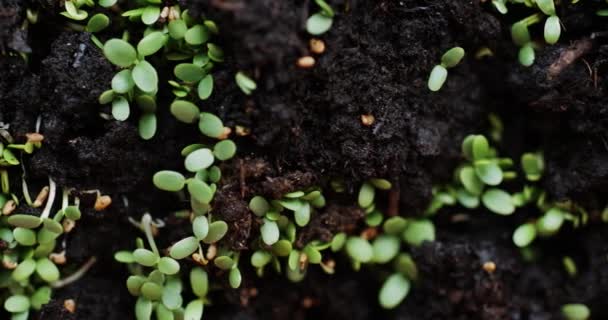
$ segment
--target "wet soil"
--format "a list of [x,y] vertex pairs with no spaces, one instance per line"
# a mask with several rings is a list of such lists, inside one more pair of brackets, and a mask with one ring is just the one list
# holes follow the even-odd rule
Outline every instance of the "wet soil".
[[[314,238],[326,239],[339,230],[355,234],[363,230],[362,212],[353,207],[357,185],[371,177],[388,177],[399,190],[399,214],[406,216],[421,214],[430,199],[432,186],[449,180],[460,159],[460,142],[467,134],[487,131],[487,115],[493,111],[503,119],[505,130],[500,150],[515,157],[527,150],[543,150],[548,167],[542,184],[553,198],[573,198],[595,214],[603,208],[608,178],[608,105],[606,76],[608,55],[604,20],[594,14],[604,1],[597,0],[557,7],[565,29],[560,44],[537,49],[536,63],[528,69],[517,65],[517,50],[510,40],[509,24],[527,14],[516,10],[506,19],[493,11],[490,4],[473,1],[411,0],[395,1],[329,0],[338,13],[330,31],[321,37],[328,48],[322,55],[310,54],[304,20],[315,10],[314,1],[183,0],[192,13],[213,19],[223,31],[218,41],[226,51],[227,61],[215,72],[215,95],[201,106],[219,115],[228,127],[244,126],[251,134],[235,138],[240,150],[237,158],[222,165],[224,176],[213,208],[229,225],[232,231],[223,243],[235,250],[246,250],[257,236],[259,222],[246,208],[248,198],[257,193],[276,199],[284,193],[315,185],[329,191],[330,178],[343,178],[347,194],[326,193],[330,205],[318,213],[298,237],[300,245]],[[108,87],[115,70],[85,34],[63,29],[56,2],[0,0],[0,115],[0,122],[8,124],[15,139],[23,142],[25,133],[34,131],[39,117],[45,139],[44,147],[24,162],[29,183],[39,189],[50,175],[62,188],[97,189],[113,197],[113,204],[104,213],[86,209],[84,218],[66,238],[68,273],[94,255],[98,261],[83,280],[56,292],[54,300],[40,312],[39,319],[131,319],[133,300],[124,287],[127,270],[112,260],[113,251],[132,247],[136,230],[126,220],[148,211],[160,218],[186,205],[152,187],[150,176],[157,170],[181,168],[180,148],[199,140],[196,128],[178,123],[167,113],[171,95],[159,96],[159,130],[155,138],[146,142],[138,138],[135,116],[125,122],[103,120],[99,114],[109,112],[108,107],[98,105],[97,96]],[[375,292],[390,269],[376,268],[357,273],[337,255],[337,274],[330,276],[313,267],[304,281],[296,285],[270,273],[260,279],[247,269],[241,290],[217,290],[212,296],[213,305],[204,311],[208,319],[524,319],[533,320],[558,319],[559,305],[572,302],[587,303],[596,319],[608,318],[604,308],[608,283],[606,228],[596,223],[582,231],[570,230],[538,244],[537,260],[527,262],[510,241],[511,230],[530,217],[525,213],[507,218],[476,212],[457,224],[450,216],[457,212],[441,211],[437,219],[438,239],[412,251],[422,277],[402,306],[389,312],[378,309]],[[430,94],[425,85],[428,74],[445,50],[457,45],[468,51],[463,63],[451,71],[442,91]],[[165,248],[187,232],[187,225],[168,216],[168,228],[161,229],[159,243]],[[246,97],[233,82],[236,71],[244,71],[257,81],[258,90]],[[574,279],[565,273],[561,260],[567,254],[577,262],[579,273]],[[26,7],[40,9],[40,23],[23,28]],[[298,57],[313,55],[317,65],[309,70],[296,67]],[[64,298],[77,300],[76,313],[70,314],[63,309]],[[474,53],[485,46],[494,54],[477,60]],[[497,268],[491,274],[481,267],[491,260]],[[99,35],[102,40],[119,35],[112,29]],[[372,125],[363,125],[361,115],[374,116]],[[27,63],[15,51],[32,52]],[[158,70],[165,81],[172,66]],[[227,287],[225,276],[220,276],[220,289]]]

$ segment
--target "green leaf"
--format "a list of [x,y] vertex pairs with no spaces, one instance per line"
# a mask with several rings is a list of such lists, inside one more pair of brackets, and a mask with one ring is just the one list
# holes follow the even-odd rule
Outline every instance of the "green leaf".
[[124,97],[120,96],[114,99],[112,103],[112,115],[116,120],[120,121],[124,121],[128,118],[130,114],[130,110],[129,103]]
[[152,314],[153,306],[152,302],[142,297],[139,297],[136,302],[135,309],[136,320],[150,320]]
[[510,215],[515,211],[515,207],[510,194],[502,190],[498,189],[488,189],[482,196],[482,202],[484,206],[493,212],[502,215]]
[[54,282],[58,280],[60,276],[59,271],[57,267],[52,261],[47,258],[40,258],[36,263],[36,271],[40,278],[47,282]]
[[188,82],[195,83],[201,80],[206,75],[204,69],[194,64],[190,63],[182,63],[177,65],[174,69],[174,73],[176,77],[183,81]]
[[476,208],[478,207],[480,202],[479,197],[478,195],[474,195],[470,193],[466,190],[462,188],[459,188],[456,193],[456,197],[459,203],[463,206],[470,209]]
[[139,120],[138,127],[138,131],[141,138],[145,140],[149,140],[155,135],[157,127],[157,119],[155,113],[143,113]]
[[332,17],[327,16],[320,12],[312,15],[307,19],[306,24],[306,29],[309,34],[314,35],[320,35],[328,31],[331,27],[333,23]]
[[133,72],[133,79],[138,88],[143,91],[149,93],[157,91],[158,85],[158,77],[157,73],[155,69],[151,64],[144,60],[142,60],[134,67]]
[[110,23],[110,19],[105,14],[99,13],[97,14],[96,14],[90,18],[87,24],[86,31],[88,32],[95,33],[101,31],[107,27],[108,27]]
[[173,312],[166,307],[163,303],[159,303],[157,304],[156,305],[156,310],[155,308],[157,319],[160,320],[174,320],[175,318]]
[[257,85],[255,81],[250,78],[242,72],[239,71],[235,76],[235,80],[240,89],[247,95],[251,94],[253,90],[257,89]]
[[544,29],[544,35],[545,41],[549,44],[553,44],[557,43],[560,37],[561,33],[561,28],[560,21],[558,17],[553,15],[546,19]]
[[36,262],[32,259],[26,259],[19,263],[16,268],[12,271],[11,276],[15,281],[21,282],[26,280],[33,274],[36,269]]
[[552,208],[542,215],[536,222],[536,230],[540,236],[549,236],[554,234],[558,232],[563,224],[567,213],[557,208]]
[[103,52],[110,62],[120,67],[128,67],[134,64],[137,58],[137,54],[134,47],[127,42],[123,40],[119,39],[109,39],[104,45]]
[[323,14],[329,17],[334,17],[335,14],[332,8],[323,0],[315,0],[315,3],[320,7],[322,14]]
[[147,25],[151,25],[155,23],[158,19],[160,16],[160,7],[156,6],[147,6],[144,10],[141,17],[143,23]]
[[75,221],[80,219],[81,215],[81,211],[80,211],[79,207],[73,205],[65,208],[64,212],[66,217],[70,219]]
[[391,217],[385,221],[383,226],[384,232],[390,235],[396,235],[402,233],[405,228],[407,225],[407,221],[405,218],[398,216],[393,216],[395,217]]
[[198,107],[194,103],[184,100],[174,100],[170,107],[171,112],[179,121],[187,123],[193,123],[197,121],[200,115],[200,111]]
[[172,275],[176,274],[180,271],[180,267],[179,263],[175,260],[169,257],[161,257],[158,263],[158,270],[164,274],[168,275]]
[[198,179],[193,179],[188,182],[187,187],[190,194],[196,201],[202,203],[209,204],[213,198],[214,192],[208,184]]
[[27,311],[30,307],[30,302],[29,298],[23,295],[13,295],[9,297],[9,298],[5,300],[4,305],[5,310],[12,313],[16,313],[23,312]]
[[472,151],[473,159],[477,161],[477,160],[481,160],[486,158],[490,156],[490,151],[489,144],[486,138],[482,135],[476,135],[472,143]]
[[169,34],[172,38],[178,40],[183,39],[185,35],[188,30],[187,26],[184,20],[178,19],[180,20],[174,20],[170,21],[168,26]]
[[409,222],[406,227],[402,235],[404,241],[411,246],[419,246],[425,241],[435,241],[435,228],[433,223],[429,220],[415,220]]
[[124,263],[131,263],[135,262],[132,252],[128,251],[119,251],[114,254],[114,259],[119,262]]
[[441,61],[442,65],[446,68],[450,68],[454,67],[459,64],[463,57],[464,57],[465,53],[464,49],[460,47],[455,47],[445,52],[441,59]]
[[199,130],[205,135],[209,137],[216,138],[222,135],[224,131],[224,126],[221,120],[216,116],[210,113],[204,112],[200,114],[199,125]]
[[51,288],[47,286],[43,286],[43,287],[38,288],[31,297],[31,307],[36,310],[41,310],[42,306],[50,302],[51,296]]
[[400,245],[400,239],[395,236],[387,235],[380,235],[373,241],[372,245],[374,254],[373,259],[374,262],[383,264],[388,262],[394,258],[399,253]]
[[214,259],[214,265],[223,270],[228,270],[232,268],[235,264],[234,260],[231,258],[227,256],[219,256]]
[[121,71],[114,75],[111,82],[111,86],[113,91],[114,92],[122,94],[126,93],[133,89],[135,84],[132,79],[131,70],[127,69]]
[[203,269],[196,267],[191,270],[190,275],[190,282],[192,290],[195,295],[200,298],[204,298],[206,296],[208,289],[208,275]]
[[371,184],[366,182],[367,183],[363,183],[359,191],[358,198],[358,203],[361,208],[366,208],[372,205],[374,200],[375,194],[375,189]]
[[206,237],[209,231],[209,225],[207,217],[203,216],[199,216],[194,219],[192,224],[193,232],[193,233],[198,240],[201,241]]
[[209,33],[205,26],[198,24],[188,29],[184,36],[186,42],[191,45],[200,45],[208,41],[209,37]]
[[582,304],[566,304],[561,307],[561,313],[566,320],[588,320],[591,314],[589,309],[586,305]]
[[470,193],[474,195],[478,195],[482,193],[484,185],[477,175],[474,169],[470,166],[465,166],[459,170],[459,177],[460,181],[466,190]]
[[251,265],[257,268],[260,268],[264,266],[269,263],[272,258],[271,254],[265,251],[258,250],[256,251],[255,251],[251,257]]
[[143,57],[151,55],[155,53],[163,47],[165,43],[165,37],[163,33],[159,31],[155,31],[148,34],[143,38],[139,42],[137,46],[137,51],[140,56]]
[[108,8],[116,4],[117,0],[99,0],[98,3],[101,6],[105,8]]
[[393,187],[392,186],[391,182],[385,179],[381,179],[375,178],[374,179],[370,179],[369,182],[370,183],[376,188],[382,190],[389,190]]
[[32,246],[37,243],[36,242],[36,233],[30,229],[23,228],[19,227],[18,227],[13,230],[13,236],[17,243],[24,246]]
[[139,248],[133,252],[133,254],[134,260],[139,264],[149,267],[155,266],[159,259],[159,257],[153,252],[147,249]]
[[372,245],[366,240],[362,238],[356,237],[350,237],[346,242],[346,250],[349,256],[354,260],[358,262],[365,263],[370,262],[373,258],[374,254]]
[[536,229],[534,223],[525,223],[516,229],[513,234],[512,239],[515,245],[519,247],[525,247],[529,245],[536,237]]
[[209,231],[207,237],[202,241],[208,244],[214,243],[222,239],[226,233],[228,229],[228,225],[223,221],[215,221],[211,223],[209,227]]
[[292,244],[287,240],[283,239],[278,241],[272,245],[272,250],[273,254],[280,257],[284,257],[289,255],[292,250]]
[[107,104],[111,103],[114,99],[115,95],[113,90],[105,90],[99,97],[99,103],[103,105],[103,104]]
[[346,242],[346,234],[342,232],[333,236],[330,247],[333,252],[336,252],[341,250]]
[[503,172],[499,165],[495,161],[487,160],[480,160],[475,162],[475,171],[479,179],[484,183],[488,185],[495,186],[500,184],[503,180]]
[[197,238],[193,237],[188,237],[179,241],[172,246],[168,254],[173,258],[178,260],[183,259],[189,256],[195,252],[199,247],[199,242]]
[[279,239],[280,234],[278,225],[275,221],[271,221],[267,219],[264,219],[264,223],[262,225],[260,229],[263,242],[267,245],[272,245],[278,241]]
[[198,95],[201,100],[205,100],[209,98],[212,93],[214,84],[213,77],[211,74],[208,74],[200,81],[198,85],[197,90]]
[[184,315],[184,320],[201,320],[203,315],[204,305],[202,300],[194,300],[189,303],[186,307]]
[[410,281],[400,274],[396,273],[387,278],[380,290],[379,295],[379,302],[382,307],[386,309],[390,309],[394,308],[400,304],[409,292],[410,288]]
[[511,30],[511,35],[514,43],[519,46],[523,46],[529,43],[530,43],[531,40],[528,28],[525,22],[517,22],[512,25]]
[[528,67],[534,64],[535,58],[535,53],[533,48],[530,44],[526,44],[519,50],[518,55],[518,59],[521,65]]
[[448,72],[446,68],[441,65],[436,65],[432,70],[429,77],[427,85],[429,89],[430,90],[434,92],[435,92],[441,89],[447,78]]
[[206,169],[212,165],[215,159],[211,150],[206,148],[202,148],[192,152],[185,158],[184,165],[187,170],[191,172],[196,172],[201,170]]
[[36,228],[42,224],[42,220],[37,216],[28,215],[22,214],[11,214],[13,215],[9,216],[7,221],[10,225],[23,228],[30,229]]
[[128,291],[133,295],[135,296],[139,296],[140,294],[141,286],[147,281],[145,277],[132,275],[128,278],[126,283]]
[[268,201],[262,197],[260,196],[255,196],[250,200],[249,204],[249,208],[253,213],[259,217],[263,217],[270,208]]
[[166,191],[170,191],[175,192],[180,190],[184,188],[185,182],[185,177],[181,173],[167,170],[163,170],[156,173],[153,177],[153,184],[159,189]]
[[229,276],[229,282],[230,286],[234,289],[236,289],[240,287],[242,280],[242,278],[240,270],[238,268],[234,268],[230,271]]
[[298,209],[294,211],[294,215],[295,221],[298,226],[303,227],[307,225],[309,223],[311,215],[311,208],[309,203],[307,202],[302,202],[302,204]]
[[541,177],[542,173],[544,169],[544,160],[541,154],[529,153],[524,153],[521,158],[521,165],[523,170],[526,175],[527,180],[532,181],[538,181]]
[[551,16],[555,15],[555,8],[554,1],[552,0],[536,0],[536,4],[541,11],[545,14],[549,16]]
[[222,49],[218,46],[212,43],[208,43],[207,46],[208,51],[207,52],[208,57],[212,60],[218,62],[223,62],[224,60],[224,54]]

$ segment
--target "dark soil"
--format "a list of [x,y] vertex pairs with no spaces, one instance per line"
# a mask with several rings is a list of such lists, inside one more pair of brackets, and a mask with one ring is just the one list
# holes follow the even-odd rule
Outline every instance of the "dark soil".
[[[387,177],[399,188],[399,215],[420,215],[430,200],[432,186],[449,180],[460,159],[460,142],[467,134],[486,131],[489,111],[498,113],[506,128],[500,151],[515,157],[527,150],[542,150],[548,166],[543,186],[553,198],[574,198],[595,216],[603,208],[608,182],[608,106],[606,73],[608,58],[604,20],[593,13],[604,1],[558,7],[565,28],[559,45],[539,49],[535,65],[529,68],[519,67],[509,33],[510,21],[494,13],[489,2],[428,0],[376,1],[329,1],[338,13],[331,30],[322,37],[327,47],[312,69],[298,69],[296,59],[310,54],[304,24],[315,4],[309,0],[259,1],[184,0],[191,13],[214,19],[223,31],[218,41],[226,51],[227,60],[214,75],[216,88],[212,99],[204,105],[223,119],[228,126],[241,125],[251,130],[251,135],[236,138],[240,156],[224,165],[222,182],[213,211],[228,223],[232,231],[223,243],[235,250],[248,250],[260,222],[247,210],[247,201],[254,193],[276,198],[287,192],[317,185],[327,190],[330,178],[344,178],[347,194],[327,194],[329,204],[298,237],[300,246],[311,239],[327,240],[336,232],[360,233],[363,227],[361,210],[352,207],[356,187],[366,178]],[[60,186],[81,190],[96,189],[113,197],[113,205],[104,212],[87,211],[66,242],[69,272],[94,255],[99,260],[84,279],[55,293],[54,300],[40,312],[39,319],[132,319],[133,300],[124,287],[127,270],[112,260],[113,251],[132,247],[136,231],[126,220],[148,211],[161,218],[185,205],[152,187],[151,177],[157,170],[181,168],[180,148],[199,140],[196,128],[177,123],[167,112],[171,96],[159,96],[159,130],[156,137],[147,143],[138,137],[135,116],[127,122],[105,121],[98,113],[110,111],[96,102],[100,93],[108,88],[114,69],[91,42],[88,34],[64,30],[55,1],[0,0],[0,59],[0,121],[9,125],[14,137],[21,142],[40,116],[45,145],[24,163],[29,183],[39,189],[50,175]],[[347,262],[337,257],[337,273],[331,277],[312,267],[305,281],[296,285],[271,273],[261,280],[248,269],[241,290],[219,290],[212,295],[213,305],[204,311],[208,319],[509,319],[534,320],[557,319],[560,304],[574,302],[587,303],[595,319],[608,318],[605,308],[608,284],[606,227],[594,223],[582,231],[570,230],[540,243],[536,262],[525,262],[510,240],[512,230],[529,217],[523,213],[507,219],[479,212],[458,223],[449,218],[453,212],[442,211],[437,219],[438,239],[412,251],[422,277],[401,307],[386,313],[375,304],[377,290],[388,269],[354,273]],[[440,92],[431,94],[426,87],[427,75],[446,49],[459,45],[468,52],[463,64],[451,70],[448,81]],[[165,248],[187,232],[187,226],[168,216],[168,228],[161,229],[159,243]],[[251,97],[241,94],[232,77],[239,69],[254,77],[259,87]],[[40,23],[21,29],[27,6],[41,9]],[[576,278],[568,277],[560,261],[565,254],[574,258],[580,271]],[[64,298],[77,300],[76,314],[67,314],[63,308]],[[474,52],[486,45],[495,55],[475,60]],[[362,125],[361,115],[373,115],[376,121],[370,126]],[[28,64],[13,51],[32,52]],[[481,266],[491,260],[497,269],[489,274]],[[101,34],[102,40],[113,35],[112,30]],[[171,67],[159,73],[166,77]]]

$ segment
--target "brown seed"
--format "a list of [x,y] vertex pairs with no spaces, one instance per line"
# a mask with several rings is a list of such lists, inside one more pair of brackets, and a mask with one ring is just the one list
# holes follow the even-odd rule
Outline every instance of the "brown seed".
[[102,196],[98,196],[96,200],[94,205],[94,209],[97,211],[101,211],[107,208],[112,202],[112,200],[110,196],[106,195]]
[[76,311],[76,304],[74,300],[72,299],[67,299],[65,300],[64,301],[64,307],[68,312],[73,313]]
[[496,269],[496,264],[492,261],[488,261],[483,264],[483,268],[486,272],[491,273],[493,273]]
[[304,270],[306,267],[308,263],[308,256],[306,254],[302,253],[301,253],[299,257],[299,264],[300,270]]
[[11,270],[16,268],[18,264],[14,261],[10,260],[4,260],[3,259],[2,264],[5,269],[7,269]]
[[203,256],[198,253],[195,253],[191,256],[193,260],[199,264],[204,266],[208,264],[208,260],[206,260]]
[[249,289],[249,296],[254,297],[256,297],[258,295],[258,291],[257,288],[253,287]]
[[224,140],[228,138],[232,131],[233,130],[229,127],[224,127],[224,129],[222,133],[218,138],[220,140]]
[[365,115],[361,115],[361,120],[362,124],[366,126],[370,126],[375,122],[375,118],[373,115],[369,114]]
[[62,223],[64,230],[65,233],[68,233],[72,231],[76,224],[76,222],[70,219],[66,218],[67,219],[64,219]]
[[236,134],[239,136],[246,136],[250,134],[250,129],[239,125],[238,124],[235,128]]
[[379,231],[375,228],[370,227],[370,228],[365,229],[362,233],[361,231],[361,237],[364,239],[369,240],[373,239],[377,236],[378,232]]
[[49,259],[58,265],[62,265],[66,263],[66,260],[65,251],[63,251],[59,253],[52,253],[49,255]]
[[320,39],[312,38],[314,39],[310,39],[309,44],[310,51],[315,54],[322,54],[325,50],[325,42]]
[[34,202],[32,205],[32,207],[37,208],[43,205],[47,198],[49,193],[49,188],[50,187],[46,186],[45,187],[41,189]]
[[306,309],[312,308],[314,304],[314,300],[313,299],[309,297],[304,297],[302,301],[302,307]]
[[167,6],[163,8],[160,14],[160,18],[164,18],[162,19],[169,17],[170,11],[169,6],[168,8]]
[[16,203],[15,201],[11,199],[6,202],[2,209],[2,214],[5,215],[10,215],[16,208]]
[[206,258],[209,260],[213,260],[216,257],[217,253],[217,247],[213,244],[211,244],[207,250]]
[[26,134],[27,142],[38,143],[36,142],[41,142],[44,140],[44,136],[42,134],[38,133],[28,133]]
[[313,57],[309,56],[306,56],[299,58],[297,62],[297,66],[301,68],[312,68],[315,64],[315,60]]

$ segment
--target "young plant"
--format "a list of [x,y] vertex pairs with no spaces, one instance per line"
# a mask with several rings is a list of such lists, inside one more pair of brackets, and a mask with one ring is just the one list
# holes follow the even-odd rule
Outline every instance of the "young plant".
[[314,0],[320,10],[309,17],[306,22],[306,29],[309,34],[314,35],[320,35],[328,31],[331,27],[333,23],[333,18],[335,15],[334,10],[323,0]]
[[460,47],[454,47],[444,53],[441,59],[441,63],[433,68],[429,77],[428,82],[428,89],[434,92],[440,90],[447,78],[448,73],[447,69],[452,68],[459,64],[465,54],[465,50]]

